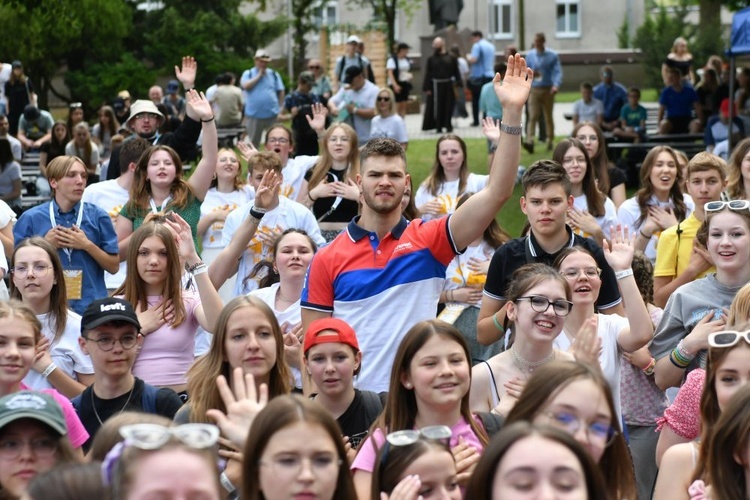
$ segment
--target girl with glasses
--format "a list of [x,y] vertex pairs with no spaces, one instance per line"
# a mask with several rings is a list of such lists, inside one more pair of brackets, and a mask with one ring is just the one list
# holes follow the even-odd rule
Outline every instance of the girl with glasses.
[[[306,176],[296,200],[312,210],[326,241],[331,241],[359,212],[360,191],[356,181],[359,170],[359,155],[357,135],[353,128],[344,123],[336,123],[320,134],[320,155],[316,163],[305,175]],[[313,122],[317,119],[318,123],[310,123],[314,129],[320,130],[327,114],[326,108],[321,105],[313,105]]]
[[246,442],[243,455],[243,479],[242,498],[250,500],[284,500],[290,498],[317,498],[321,500],[349,500],[357,498],[348,468],[348,462],[338,426],[328,411],[313,401],[295,395],[278,397],[272,400],[255,417]]
[[20,241],[11,259],[12,277],[10,284],[11,297],[20,300],[34,312],[42,326],[43,341],[38,347],[39,354],[35,359],[30,372],[23,380],[29,388],[36,390],[53,388],[69,398],[75,397],[94,381],[94,371],[89,357],[82,351],[78,341],[81,330],[81,316],[68,308],[67,293],[63,268],[56,248],[42,237],[33,237]]
[[571,182],[571,193],[574,198],[574,203],[572,208],[568,210],[567,222],[576,233],[584,237],[589,237],[593,239],[601,246],[604,239],[610,239],[610,227],[617,223],[616,205],[599,188],[595,170],[583,143],[577,139],[565,139],[556,146],[553,153],[553,160],[561,164],[566,171]]
[[82,458],[74,449],[69,439],[65,416],[60,406],[50,395],[31,391],[20,391],[0,398],[0,419],[3,423],[0,429],[0,498],[17,500],[21,498],[28,498],[24,492],[31,481],[39,474],[50,470],[59,465],[78,462]]
[[608,499],[608,493],[604,485],[604,480],[596,464],[580,444],[568,434],[553,427],[522,422],[518,422],[504,428],[486,449],[472,477],[466,497],[477,500],[525,500],[531,498],[539,498],[552,491],[555,498],[569,500]]
[[376,114],[371,123],[371,129],[370,138],[384,137],[393,139],[402,144],[405,151],[408,146],[408,138],[404,118],[396,112],[397,105],[393,91],[389,88],[384,87],[379,90],[376,101]]
[[457,205],[458,198],[466,192],[479,192],[486,186],[489,176],[469,172],[466,143],[460,137],[454,134],[447,134],[440,137],[436,144],[435,160],[431,172],[418,188],[415,197],[415,202],[422,219],[426,221],[454,212]]
[[570,247],[563,250],[554,261],[554,266],[566,280],[571,289],[573,306],[571,312],[565,319],[563,331],[557,337],[554,342],[555,347],[562,351],[568,351],[584,324],[592,318],[596,319],[596,334],[602,346],[594,363],[598,363],[612,391],[617,416],[620,421],[622,416],[620,397],[620,354],[633,352],[644,346],[651,340],[654,330],[648,310],[642,298],[632,271],[632,264],[634,251],[632,239],[618,228],[614,228],[611,245],[605,241],[604,248],[605,258],[615,272],[625,307],[625,318],[616,314],[606,315],[597,313],[595,305],[601,286],[601,280],[595,258],[583,247]]
[[360,447],[351,467],[359,499],[368,497],[372,490],[373,472],[376,468],[378,451],[385,445],[387,435],[400,431],[411,431],[436,426],[446,426],[451,432],[446,436],[456,463],[457,482],[462,485],[466,484],[477,461],[488,440],[488,436],[483,419],[472,413],[469,404],[469,391],[471,383],[470,354],[466,342],[458,330],[439,320],[418,322],[407,332],[396,353],[391,373],[387,402],[383,412],[370,429],[369,437]]
[[662,390],[679,386],[688,368],[705,367],[708,334],[725,328],[726,322],[725,311],[731,304],[736,294],[750,279],[750,204],[741,199],[731,202],[709,202],[704,207],[706,218],[697,235],[699,242],[705,245],[716,268],[716,272],[681,286],[671,295],[666,305],[663,318],[657,328],[650,350],[652,356],[657,360],[655,368],[655,381]]
[[599,468],[605,480],[608,498],[619,499],[637,499],[633,468],[626,442],[622,434],[609,385],[598,369],[585,364],[563,361],[554,361],[538,368],[530,378],[516,404],[510,412],[505,422],[506,426],[521,421],[554,426],[569,433],[582,445]]
[[600,127],[592,122],[583,122],[574,127],[571,137],[577,139],[584,145],[591,164],[598,189],[612,200],[617,209],[627,199],[626,188],[626,176],[622,171],[610,162],[608,158],[605,138]]
[[527,264],[515,271],[505,294],[508,304],[505,325],[495,324],[500,330],[512,329],[513,343],[509,348],[486,361],[475,366],[472,371],[471,411],[487,411],[506,416],[515,403],[528,379],[534,371],[543,365],[556,359],[572,360],[574,356],[554,348],[554,342],[564,328],[565,320],[572,308],[570,285],[558,271],[544,264]]
[[636,249],[644,252],[653,263],[656,258],[656,247],[660,232],[683,221],[692,213],[694,205],[692,198],[682,192],[683,176],[675,150],[668,146],[658,146],[651,149],[644,160],[640,172],[641,188],[637,191],[635,196],[625,201],[618,209],[619,223],[628,228],[631,234],[636,234]]
[[669,492],[670,498],[688,498],[688,488],[693,480],[706,479],[707,465],[713,452],[710,446],[705,446],[713,429],[733,395],[750,381],[750,344],[745,333],[750,315],[750,286],[744,286],[737,294],[730,308],[728,321],[724,333],[716,332],[706,334],[704,338],[708,348],[705,369],[697,368],[689,373],[674,402],[664,413],[664,417],[658,421],[661,433],[657,449],[657,459],[660,469],[656,484],[655,496]]

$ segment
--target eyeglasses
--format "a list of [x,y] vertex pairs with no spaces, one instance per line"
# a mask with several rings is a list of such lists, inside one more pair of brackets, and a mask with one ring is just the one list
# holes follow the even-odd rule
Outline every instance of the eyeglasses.
[[727,330],[729,331],[722,331],[709,334],[708,339],[709,346],[722,348],[723,347],[731,347],[737,344],[742,338],[750,345],[750,331],[740,332]]
[[560,299],[553,302],[543,296],[537,295],[533,296],[518,297],[515,301],[522,300],[529,300],[533,310],[540,313],[545,313],[552,305],[555,316],[566,317],[571,311],[573,304],[569,301]]
[[209,424],[186,424],[175,427],[167,427],[155,424],[135,424],[121,427],[119,432],[127,444],[143,450],[153,450],[158,449],[165,445],[173,436],[186,445],[195,449],[203,449],[212,447],[217,443],[220,433],[219,428]]
[[322,67],[318,65],[310,65],[309,64],[308,69],[312,70],[316,69],[320,69]]
[[577,416],[569,412],[561,411],[557,412],[548,412],[544,413],[550,420],[552,424],[564,430],[573,436],[582,426],[585,427],[587,436],[590,441],[606,447],[612,443],[619,432],[609,424],[604,422],[599,422],[587,423],[583,421]]
[[302,470],[304,462],[308,462],[310,469],[315,476],[319,476],[329,474],[341,466],[343,460],[331,453],[320,453],[310,457],[304,457],[292,454],[275,457],[269,461],[258,461],[260,465],[271,467],[277,476],[289,479],[297,478]]
[[379,97],[381,96],[377,97],[377,101],[380,102],[388,102],[390,101],[390,97],[389,96]]
[[45,277],[48,273],[52,266],[47,266],[38,264],[31,267],[23,266],[17,266],[13,267],[10,271],[17,277],[23,279],[29,274],[30,270],[35,277]]
[[140,113],[134,117],[137,120],[144,120],[146,119],[157,120],[160,116],[154,113]]
[[587,268],[568,268],[561,271],[561,274],[567,279],[577,279],[582,272],[587,278],[591,279],[599,277],[601,272],[601,269],[593,267],[589,267]]
[[704,205],[704,210],[707,212],[715,212],[723,210],[726,207],[734,211],[738,211],[750,209],[750,201],[746,200],[733,200],[729,201],[713,201],[709,202]]
[[449,426],[439,425],[429,426],[420,429],[395,431],[386,435],[386,441],[394,446],[405,446],[413,444],[419,440],[420,436],[428,440],[443,441],[446,445],[452,434]]
[[348,143],[349,141],[349,137],[345,136],[337,136],[339,137],[331,136],[333,137],[329,137],[328,142],[335,143]]
[[114,339],[109,337],[105,337],[97,339],[92,339],[84,336],[85,340],[96,343],[101,351],[107,352],[112,350],[117,342],[119,342],[123,349],[128,350],[132,349],[137,343],[138,335],[127,334],[119,339]]
[[267,144],[279,144],[281,145],[286,144],[290,142],[288,138],[278,137],[274,137],[272,138],[268,138],[266,141]]
[[57,450],[58,445],[57,440],[50,438],[40,438],[28,441],[20,440],[22,439],[8,437],[4,439],[0,440],[0,457],[4,460],[15,460],[20,456],[23,450],[27,445],[36,457],[51,457]]

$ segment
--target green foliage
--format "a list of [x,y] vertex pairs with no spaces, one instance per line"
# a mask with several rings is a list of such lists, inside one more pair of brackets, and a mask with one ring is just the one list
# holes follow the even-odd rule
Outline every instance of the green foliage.
[[671,15],[664,6],[659,7],[655,15],[647,14],[643,24],[637,30],[633,40],[633,45],[641,50],[642,56],[642,62],[646,76],[646,86],[656,89],[661,89],[663,85],[661,70],[662,63],[671,49],[675,38],[682,36],[690,40],[696,31],[695,27],[686,21],[688,11],[686,1],[682,0],[679,6],[675,8]]
[[370,7],[373,13],[373,21],[385,23],[387,38],[387,45],[389,53],[395,42],[395,25],[397,13],[407,19],[407,23],[410,23],[414,16],[423,6],[423,0],[348,0],[348,4],[357,7],[365,8]]
[[630,29],[628,18],[626,15],[623,22],[619,28],[616,33],[618,41],[618,48],[623,49],[630,48],[631,44],[630,35],[629,31]]
[[105,62],[88,65],[82,70],[68,72],[65,76],[66,83],[75,94],[87,96],[87,102],[91,110],[95,109],[102,104],[110,102],[112,97],[120,90],[127,89],[135,96],[145,96],[149,87],[154,83],[153,72],[140,61],[135,59],[132,54],[123,53],[117,62]]

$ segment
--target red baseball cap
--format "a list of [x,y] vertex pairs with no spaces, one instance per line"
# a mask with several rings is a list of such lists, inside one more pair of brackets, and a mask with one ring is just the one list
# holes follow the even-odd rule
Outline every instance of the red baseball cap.
[[[325,343],[342,343],[350,346],[359,352],[358,340],[355,333],[351,326],[343,320],[335,318],[321,318],[313,321],[309,326],[305,335],[304,344],[304,354],[313,346]],[[323,332],[327,333],[324,335],[319,335]]]
[[724,98],[721,102],[720,107],[720,111],[724,116],[728,116],[729,114],[729,100],[728,98]]

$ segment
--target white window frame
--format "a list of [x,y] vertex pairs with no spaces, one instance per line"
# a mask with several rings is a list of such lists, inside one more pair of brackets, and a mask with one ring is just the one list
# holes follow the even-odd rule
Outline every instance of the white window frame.
[[[489,13],[488,23],[491,25],[487,28],[491,38],[495,40],[510,40],[514,39],[515,27],[515,17],[514,0],[489,0]],[[499,31],[502,26],[493,26],[496,18],[501,18],[502,14],[502,7],[509,6],[509,10],[510,32],[503,32]]]
[[[340,9],[337,1],[328,1],[315,9],[315,11],[319,9],[321,14],[320,18],[321,20],[320,24],[316,24],[318,28],[325,27],[323,26],[329,27],[335,25],[339,23]],[[333,8],[335,12],[333,19],[329,19],[328,14],[328,9]],[[316,20],[317,16],[313,15],[313,20]]]
[[[581,21],[582,17],[580,0],[556,0],[555,5],[555,18],[556,38],[581,38]],[[566,29],[563,31],[557,31],[557,11],[560,6],[564,6],[565,10],[565,19]],[[571,6],[575,6],[578,23],[577,30],[574,31],[570,30]]]

